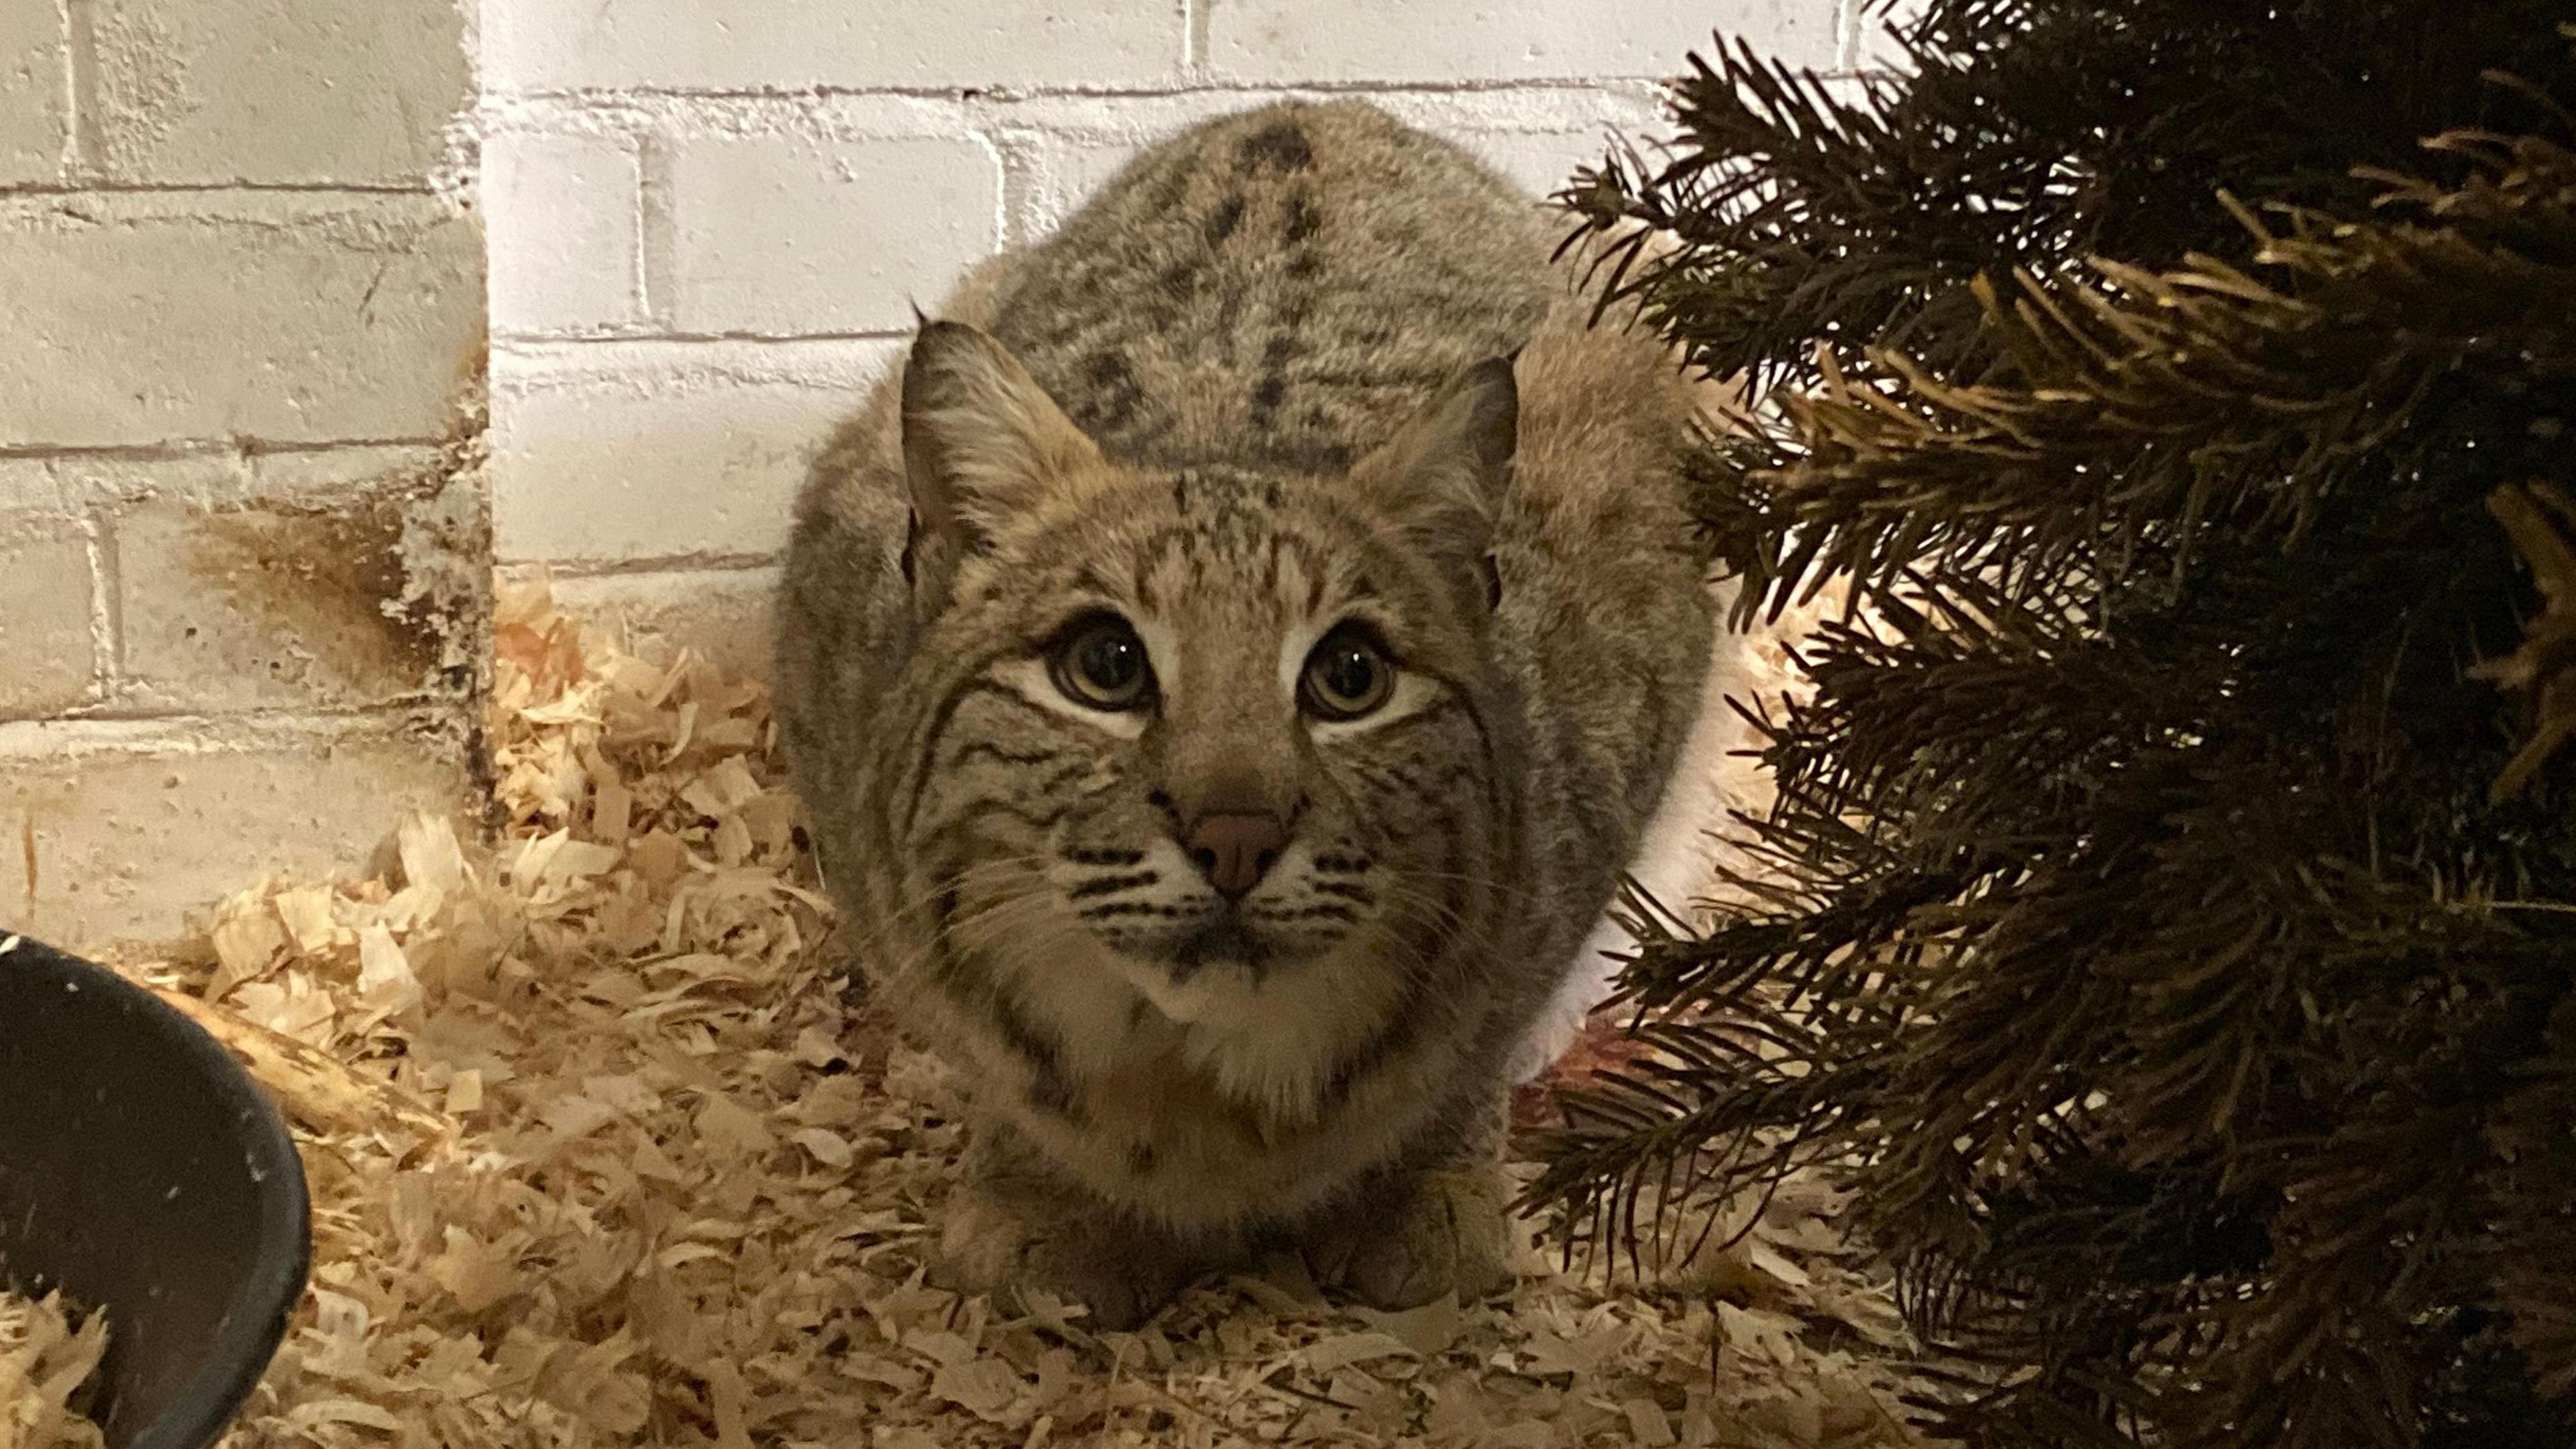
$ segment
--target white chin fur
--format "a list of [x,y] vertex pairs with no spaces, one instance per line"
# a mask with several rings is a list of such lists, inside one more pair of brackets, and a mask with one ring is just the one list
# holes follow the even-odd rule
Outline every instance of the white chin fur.
[[1257,996],[1248,969],[1236,963],[1212,962],[1202,966],[1186,981],[1174,982],[1161,964],[1131,960],[1121,955],[1121,968],[1130,985],[1167,1019],[1181,1025],[1231,1029],[1250,1021]]

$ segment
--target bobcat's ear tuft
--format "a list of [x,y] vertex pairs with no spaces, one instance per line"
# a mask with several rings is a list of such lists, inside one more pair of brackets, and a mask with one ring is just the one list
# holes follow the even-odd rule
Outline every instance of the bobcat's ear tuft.
[[1511,359],[1496,356],[1458,371],[1389,441],[1362,460],[1351,472],[1372,502],[1387,513],[1427,552],[1459,569],[1478,595],[1490,597],[1498,590],[1488,564],[1494,522],[1510,480],[1518,439],[1518,393]]
[[955,322],[925,322],[906,360],[901,393],[901,442],[917,532],[940,538],[958,555],[986,549],[1012,516],[1025,510],[1049,488],[1102,463],[1098,449],[999,342],[976,328]]

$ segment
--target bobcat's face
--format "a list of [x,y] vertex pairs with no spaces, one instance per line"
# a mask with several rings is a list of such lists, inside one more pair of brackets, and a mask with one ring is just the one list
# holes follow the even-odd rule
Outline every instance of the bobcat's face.
[[1147,997],[1186,1017],[1198,1000],[1257,989],[1267,977],[1342,951],[1398,960],[1432,951],[1458,924],[1459,885],[1478,869],[1487,766],[1466,674],[1477,673],[1483,650],[1438,590],[1403,587],[1400,559],[1330,507],[1288,507],[1289,490],[1317,490],[1318,482],[1199,472],[1142,482],[1096,501],[1115,551],[1090,550],[1030,599],[1020,650],[990,671],[992,723],[1007,715],[1014,746],[974,752],[997,767],[991,786],[1042,807],[1007,849],[1026,848],[1052,910],[1116,953]]
[[1103,962],[1175,1021],[1242,1020],[1267,989],[1294,976],[1347,971],[1366,994],[1423,966],[1476,913],[1510,812],[1499,792],[1505,711],[1484,638],[1491,585],[1480,554],[1464,566],[1438,539],[1426,549],[1374,495],[1409,482],[1400,456],[1336,479],[1214,468],[1156,473],[1085,460],[995,518],[956,563],[921,659],[951,681],[925,727],[905,830],[940,889],[942,928],[967,947],[1015,958],[1022,974]]

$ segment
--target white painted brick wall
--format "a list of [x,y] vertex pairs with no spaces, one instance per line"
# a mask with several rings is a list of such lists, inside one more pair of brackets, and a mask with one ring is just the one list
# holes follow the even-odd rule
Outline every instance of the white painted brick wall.
[[822,340],[786,344],[637,342],[526,345],[496,357],[493,403],[493,523],[496,554],[503,563],[554,562],[597,567],[671,558],[754,566],[774,556],[784,542],[793,489],[810,448],[851,407],[899,348],[893,340]]
[[671,325],[681,333],[789,337],[891,331],[905,326],[913,298],[930,304],[967,259],[991,252],[1000,238],[1001,163],[991,145],[978,136],[832,138],[774,134],[690,138],[671,146],[668,211],[671,234]]
[[1214,77],[1255,83],[1394,82],[1425,84],[1680,74],[1689,47],[1705,48],[1715,25],[1792,65],[1829,70],[1840,60],[1842,7],[1805,0],[1636,0],[1583,4],[1552,0],[1216,0],[1208,7],[1206,65]]
[[438,714],[418,642],[389,627],[379,605],[399,584],[386,491],[427,477],[460,384],[479,361],[485,326],[483,238],[454,181],[471,162],[472,58],[458,0],[0,0],[0,382],[0,837],[12,842],[0,881],[0,929],[29,929],[74,946],[114,935],[175,935],[180,912],[273,866],[321,871],[363,852],[407,804],[462,800],[457,750],[418,732]]
[[[563,609],[607,629],[629,649],[689,650],[734,669],[765,673],[770,651],[770,628],[777,569],[756,567],[698,570],[666,570],[557,577],[551,580],[555,599]],[[508,573],[524,578],[531,570],[520,569]]]
[[68,139],[67,68],[68,29],[65,12],[52,0],[0,0],[0,185],[16,185],[49,181],[60,172]]
[[487,247],[494,254],[512,257],[512,266],[492,271],[488,294],[490,323],[496,330],[516,335],[574,334],[625,329],[643,320],[640,154],[634,142],[616,137],[514,133],[492,137],[482,148]]
[[96,97],[90,122],[98,169],[119,181],[171,185],[286,183],[327,186],[416,184],[445,161],[443,124],[472,85],[453,5],[347,0],[74,0],[85,28]]
[[92,539],[79,521],[30,511],[0,516],[0,711],[36,716],[61,714],[96,698],[96,663],[93,634]]
[[180,730],[155,721],[0,722],[0,821],[7,825],[13,863],[31,838],[37,867],[30,876],[13,867],[0,883],[0,922],[66,944],[174,937],[183,909],[211,902],[276,870],[315,879],[362,861],[408,809],[452,807],[462,794],[455,769],[381,721],[358,720],[325,731],[299,719],[251,718],[195,722]]
[[813,89],[916,91],[969,87],[1128,87],[1174,82],[1182,71],[1183,7],[1170,0],[856,0],[844,4],[802,0],[498,0],[486,8],[484,61],[493,86],[506,93],[650,89],[710,92]]
[[[1535,194],[1554,190],[1601,153],[1606,137],[1662,134],[1661,81],[1720,30],[1791,64],[1838,72],[1852,63],[1863,0],[943,0],[939,3],[826,5],[792,0],[484,0],[482,102],[493,302],[496,550],[505,567],[596,579],[601,608],[658,610],[736,570],[761,579],[785,537],[786,507],[814,444],[902,344],[913,302],[932,307],[961,269],[995,249],[1044,234],[1143,145],[1206,117],[1288,95],[1363,93],[1408,121],[1461,141]],[[710,609],[738,609],[740,588],[710,593]]]
[[0,198],[0,335],[10,339],[10,365],[0,369],[0,437],[20,446],[127,447],[234,437],[297,443],[435,436],[460,372],[480,340],[481,243],[472,222],[435,197],[236,190],[207,192],[111,192],[68,201],[56,196]]

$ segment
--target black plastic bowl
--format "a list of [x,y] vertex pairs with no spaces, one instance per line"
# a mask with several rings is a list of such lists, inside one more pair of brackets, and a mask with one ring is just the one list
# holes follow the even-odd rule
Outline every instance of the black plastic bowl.
[[104,968],[0,931],[0,1275],[21,1292],[39,1295],[58,1289],[82,1307],[105,1309],[110,1337],[93,1411],[115,1449],[205,1449],[224,1431],[266,1369],[305,1283],[310,1259],[309,1203],[300,1161],[274,1108],[225,1048],[172,1008]]

